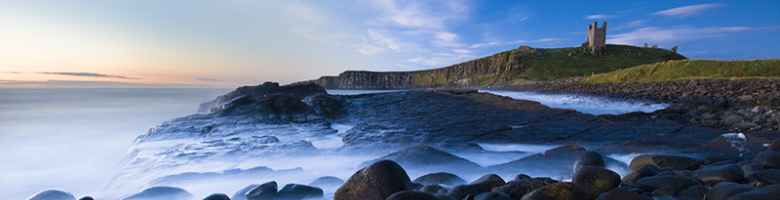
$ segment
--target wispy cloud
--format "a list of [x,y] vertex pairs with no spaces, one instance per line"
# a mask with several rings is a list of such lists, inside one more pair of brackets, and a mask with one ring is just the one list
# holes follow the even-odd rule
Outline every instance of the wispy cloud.
[[558,38],[540,38],[542,39],[532,40],[519,40],[507,42],[502,42],[496,41],[484,43],[480,43],[476,44],[470,46],[470,48],[479,48],[497,46],[509,45],[522,44],[543,43],[549,43],[562,41],[564,39]]
[[206,78],[197,78],[197,77],[193,79],[203,81],[214,82],[223,82],[223,80],[216,79]]
[[703,4],[687,6],[679,7],[661,11],[654,13],[656,15],[677,16],[689,16],[698,14],[705,10],[720,7],[724,5],[722,4],[716,3],[712,3],[710,4]]
[[129,77],[116,75],[102,74],[97,73],[81,72],[38,72],[38,74],[45,74],[58,75],[73,76],[94,77],[114,78],[127,79],[140,79],[138,78]]
[[641,28],[628,33],[619,34],[608,36],[607,43],[636,45],[644,43],[668,43],[686,41],[693,41],[706,38],[721,37],[734,33],[757,30],[763,29],[764,28],[746,27],[719,27],[693,28],[689,27],[665,29],[657,27],[647,27],[645,28]]
[[606,19],[613,18],[616,16],[612,15],[607,15],[599,14],[597,15],[589,15],[582,18],[587,19]]
[[12,71],[7,71],[3,73],[12,74],[18,74],[22,72]]
[[476,57],[475,55],[465,54],[461,54],[463,55],[445,55],[428,57],[424,58],[425,57],[419,57],[407,60],[410,62],[415,63],[421,63],[430,66],[442,66],[456,64],[457,62],[461,62],[465,60],[477,58]]
[[74,81],[58,80],[36,81],[1,80],[0,81],[0,88],[6,87],[7,88],[84,88],[220,88],[226,86],[220,86],[201,84],[157,84],[135,83],[116,82],[108,81]]

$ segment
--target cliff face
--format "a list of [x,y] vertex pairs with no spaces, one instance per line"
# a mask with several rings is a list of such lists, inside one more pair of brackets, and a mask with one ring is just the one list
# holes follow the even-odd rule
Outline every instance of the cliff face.
[[[645,49],[633,47],[609,45],[609,51],[616,55],[594,56],[583,52],[581,48],[549,49],[536,49],[526,46],[516,49],[499,53],[486,57],[438,69],[403,72],[346,71],[336,76],[324,76],[318,79],[304,82],[302,83],[312,82],[323,86],[328,89],[402,89],[436,87],[460,87],[515,83],[525,81],[548,80],[566,77],[576,74],[580,76],[585,74],[598,73],[644,64],[676,59],[685,59],[677,53],[660,49]],[[638,57],[628,62],[623,60]]]

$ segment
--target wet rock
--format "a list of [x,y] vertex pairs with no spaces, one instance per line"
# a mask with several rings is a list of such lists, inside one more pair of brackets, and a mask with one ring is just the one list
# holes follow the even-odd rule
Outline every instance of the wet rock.
[[214,100],[204,103],[199,106],[198,112],[203,113],[207,112],[213,108],[222,106],[231,100],[241,96],[246,96],[254,99],[258,99],[267,95],[278,93],[287,93],[292,95],[298,99],[302,99],[308,96],[319,93],[327,93],[325,89],[319,85],[311,83],[281,86],[277,83],[270,82],[266,82],[256,86],[244,86],[237,88],[237,89],[226,94],[218,97]]
[[[465,159],[437,149],[422,144],[403,149],[393,153],[389,154],[376,160],[392,160],[396,162],[407,170],[416,170],[429,171],[436,170],[452,172],[459,172],[477,170],[482,168],[480,165]],[[369,161],[360,165],[366,165],[375,161]]]
[[590,195],[585,189],[578,185],[572,183],[566,182],[561,182],[553,184],[537,189],[523,196],[522,200],[554,200],[552,199],[561,200],[574,200],[587,199]]
[[770,144],[765,151],[771,151],[780,152],[780,139],[774,139]]
[[275,200],[299,200],[311,198],[323,198],[324,194],[323,190],[319,188],[305,185],[295,184],[286,184],[277,194]]
[[725,164],[727,165],[713,166],[707,167],[699,169],[693,172],[692,177],[693,178],[698,180],[702,183],[708,185],[714,185],[721,182],[740,182],[745,175],[741,168],[735,164]]
[[84,196],[84,197],[77,199],[80,200],[93,200],[95,199],[90,196]]
[[430,194],[421,192],[409,191],[401,191],[396,193],[395,193],[388,197],[386,200],[438,200],[436,197]]
[[331,118],[336,118],[346,113],[346,109],[345,106],[346,102],[342,99],[334,96],[323,93],[319,93],[307,97],[303,99],[303,102],[310,106],[315,114],[325,116]]
[[[543,154],[534,154],[506,163],[490,166],[488,166],[486,170],[506,176],[515,175],[519,173],[536,174],[555,174],[555,178],[568,179],[573,175],[575,163],[579,157],[588,152],[582,147],[575,144],[568,144],[570,145],[561,146],[547,151]],[[606,165],[621,168],[628,167],[624,164],[608,157],[604,158]]]
[[726,200],[733,196],[737,194],[756,189],[753,187],[742,185],[737,183],[727,182],[722,182],[717,184],[710,189],[706,194],[704,200]]
[[607,169],[601,167],[585,166],[574,174],[572,181],[572,183],[576,184],[581,186],[595,196],[592,196],[594,199],[602,193],[607,192],[619,186],[621,182],[621,178],[617,173]]
[[417,183],[425,185],[442,185],[450,187],[458,185],[462,185],[467,183],[465,180],[456,175],[450,173],[444,172],[433,173],[427,174],[417,178],[412,181],[413,183]]
[[257,187],[261,185],[257,184],[252,184],[250,185],[245,187],[239,190],[235,193],[231,197],[230,199],[235,200],[247,200],[246,195],[248,192]]
[[520,180],[526,179],[530,179],[532,178],[528,175],[524,174],[519,174],[515,176],[513,180],[517,181]]
[[696,185],[680,192],[678,196],[689,199],[695,199],[699,200],[704,198],[705,194],[710,190],[708,188],[702,185]]
[[750,177],[753,177],[757,179],[757,180],[771,184],[780,184],[780,169],[767,169],[755,173]]
[[218,193],[216,194],[212,194],[204,198],[203,200],[230,200],[230,199],[226,194]]
[[511,200],[511,199],[507,194],[500,192],[486,192],[475,196],[474,199],[475,200]]
[[45,190],[37,193],[28,198],[27,200],[73,200],[77,199],[70,193],[66,191],[57,189],[52,189],[48,190]]
[[446,195],[448,191],[447,188],[444,187],[439,185],[424,185],[420,190],[420,192],[422,192],[434,195]]
[[253,188],[245,193],[245,196],[247,200],[274,200],[275,197],[276,199],[278,186],[275,181],[271,181],[266,183],[265,183]]
[[194,199],[194,196],[185,190],[177,187],[160,186],[158,187],[154,187],[146,189],[141,192],[122,199],[125,200],[143,200],[160,199],[173,200],[190,199]]
[[730,127],[734,125],[743,121],[743,117],[742,117],[738,115],[732,115],[725,117],[722,121],[722,123],[726,126]]
[[673,189],[675,194],[680,192],[686,189],[696,185],[702,185],[697,181],[688,177],[674,175],[662,176],[658,175],[651,177],[645,177],[638,180],[635,186],[642,189],[646,191],[654,191],[661,188],[669,186]]
[[558,183],[558,181],[548,178],[528,178],[519,180],[511,181],[502,186],[495,187],[490,191],[497,192],[501,192],[507,194],[510,198],[515,199],[520,199],[526,194],[532,191],[551,184]]
[[765,169],[763,165],[759,163],[754,162],[750,162],[744,161],[746,162],[740,162],[738,165],[740,166],[744,173],[745,177],[749,176],[754,173]]
[[693,170],[698,169],[702,165],[706,163],[702,160],[688,157],[681,156],[667,155],[643,155],[633,158],[629,166],[629,171],[634,171],[639,168],[646,165],[651,165],[655,166],[659,168],[671,168],[677,170],[684,170],[682,169]]
[[776,151],[765,151],[760,153],[752,160],[755,162],[762,164],[765,168],[772,169],[780,169],[780,152]]
[[447,195],[453,197],[457,199],[462,199],[470,194],[473,196],[486,192],[492,191],[492,188],[504,185],[506,183],[500,176],[493,174],[489,174],[483,176],[478,179],[467,185],[459,185],[454,187],[449,191]]
[[637,181],[643,177],[647,177],[654,176],[660,173],[660,169],[659,169],[654,165],[646,165],[639,168],[635,171],[629,173],[629,174],[622,178],[621,183],[622,186],[625,186],[634,187]]
[[354,174],[340,187],[336,191],[334,195],[334,200],[352,200],[356,199],[375,200],[382,200],[399,191],[412,190],[413,186],[411,181],[403,168],[394,161],[386,160],[382,160],[368,166],[358,171]]
[[766,200],[780,200],[780,185],[770,185],[764,187],[744,192],[731,196],[730,200],[759,200],[757,199]]
[[605,163],[603,158],[600,153],[590,151],[586,153],[585,153],[580,156],[579,157],[575,163],[574,168],[574,172],[579,171],[579,169],[585,166],[605,167]]
[[316,179],[310,183],[308,185],[321,188],[336,188],[342,185],[345,182],[341,179],[336,177],[330,176],[325,176]]
[[642,198],[640,198],[640,196],[633,192],[622,188],[613,188],[613,189],[597,198],[597,200],[642,200]]

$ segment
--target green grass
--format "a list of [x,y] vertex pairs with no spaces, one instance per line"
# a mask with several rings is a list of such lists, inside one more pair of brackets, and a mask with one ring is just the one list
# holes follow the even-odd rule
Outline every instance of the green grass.
[[672,81],[694,79],[728,79],[751,78],[780,78],[780,59],[770,59],[766,60],[753,60],[731,61],[707,60],[679,60],[643,65],[607,73],[597,74],[586,78],[581,81],[583,83],[619,83],[642,82],[649,82]]

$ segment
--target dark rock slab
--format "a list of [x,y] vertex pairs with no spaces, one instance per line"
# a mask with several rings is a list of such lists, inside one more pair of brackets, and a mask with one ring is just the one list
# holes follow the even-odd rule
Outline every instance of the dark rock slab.
[[57,189],[51,189],[49,190],[45,190],[37,193],[28,198],[28,200],[76,200],[75,196],[74,196],[70,193],[66,191]]
[[336,191],[334,195],[334,200],[352,200],[356,199],[373,200],[383,200],[397,192],[414,189],[411,181],[403,168],[393,161],[387,160],[382,160],[368,166],[358,171],[354,174],[340,187]]
[[585,189],[578,185],[572,183],[566,182],[557,183],[542,187],[527,194],[521,200],[550,200],[554,199],[563,200],[582,200],[587,199],[590,195]]
[[185,190],[180,188],[175,187],[163,186],[153,187],[146,189],[139,193],[131,195],[121,199],[124,200],[138,200],[159,199],[168,199],[173,200],[190,199],[194,199],[194,196]]
[[[572,176],[574,172],[574,167],[576,162],[579,157],[588,152],[581,146],[574,144],[569,144],[546,151],[544,154],[535,154],[516,160],[507,163],[489,166],[487,168],[488,171],[499,174],[506,175],[512,175],[521,173],[525,174],[547,176],[551,176],[550,174],[559,178],[567,178]],[[604,158],[607,166],[615,166],[623,168],[627,168],[627,166],[621,162],[610,158]]]
[[467,185],[459,185],[454,187],[449,191],[447,195],[455,198],[456,199],[462,199],[469,195],[475,196],[482,193],[487,192],[491,192],[492,188],[504,185],[506,183],[500,176],[493,174],[489,174],[483,176],[478,179]]
[[277,83],[270,82],[266,82],[256,86],[244,86],[237,88],[237,89],[226,94],[218,97],[214,100],[204,103],[199,106],[198,112],[201,113],[209,112],[213,108],[220,107],[229,101],[241,96],[247,96],[256,99],[263,97],[263,96],[278,93],[286,93],[291,94],[297,98],[302,99],[308,96],[319,93],[326,93],[325,89],[319,85],[311,83],[294,85],[289,85],[281,86]]
[[460,172],[477,171],[483,168],[481,166],[468,160],[434,148],[422,144],[403,149],[379,158],[375,160],[366,162],[360,165],[363,166],[381,160],[392,160],[398,163],[406,170],[416,170],[429,171],[436,170],[455,173]]
[[442,185],[450,187],[458,185],[466,184],[467,182],[463,179],[457,175],[445,172],[439,172],[435,173],[432,173],[424,175],[413,180],[412,182],[424,185]]

